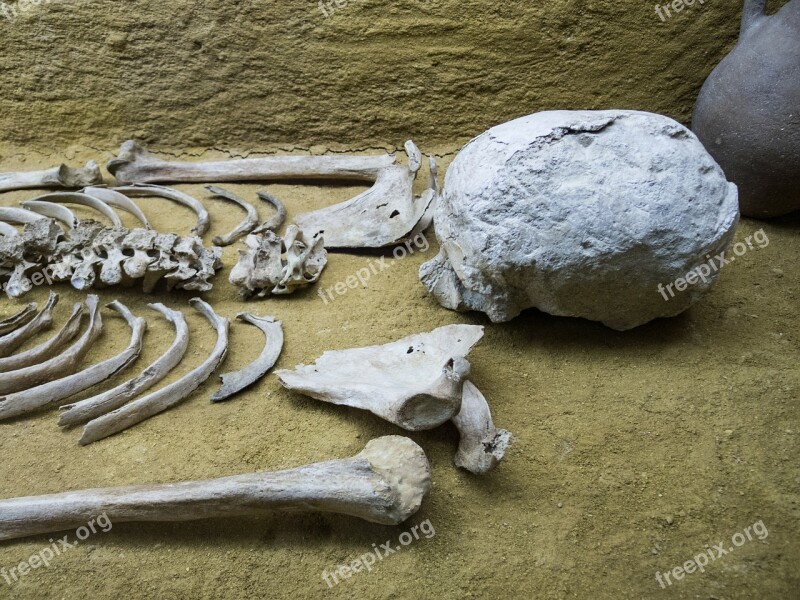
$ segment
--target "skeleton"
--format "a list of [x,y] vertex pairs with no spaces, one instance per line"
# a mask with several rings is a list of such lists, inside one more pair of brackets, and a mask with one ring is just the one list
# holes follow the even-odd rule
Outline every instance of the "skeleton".
[[214,236],[213,243],[218,246],[227,246],[256,229],[259,224],[258,214],[256,208],[251,204],[234,194],[222,188],[215,186],[207,186],[206,190],[216,196],[230,201],[238,205],[246,211],[246,218],[230,232],[222,236]]
[[497,430],[493,423],[488,404],[485,398],[475,386],[469,381],[465,381],[463,387],[463,394],[460,412],[453,418],[453,422],[460,434],[460,442],[454,461],[457,467],[463,468],[475,474],[484,474],[494,469],[503,457],[506,450],[510,443],[511,434],[505,430]]
[[258,328],[265,334],[266,344],[259,357],[247,366],[239,371],[222,374],[220,378],[222,383],[221,388],[211,396],[211,402],[221,402],[248,387],[264,376],[275,364],[281,352],[284,340],[281,321],[276,322],[273,317],[259,317],[249,313],[239,313],[236,318]]
[[270,294],[282,295],[291,294],[298,288],[317,281],[327,262],[327,253],[321,236],[310,239],[294,225],[289,225],[283,239],[269,230],[261,234],[251,234],[246,237],[244,243],[246,250],[239,252],[239,260],[230,273],[229,281],[240,288],[240,293],[246,298],[251,296],[264,297]]
[[145,369],[136,377],[110,390],[70,405],[63,406],[58,425],[67,426],[86,422],[118,408],[164,379],[183,358],[187,349],[189,340],[189,330],[182,312],[174,311],[159,303],[147,305],[159,312],[176,327],[176,336],[174,342],[164,354]]
[[47,302],[43,310],[24,325],[16,329],[7,335],[0,337],[0,357],[6,357],[38,333],[51,327],[53,322],[52,317],[52,311],[58,302],[59,296],[51,291]]
[[398,525],[416,513],[431,486],[430,466],[422,449],[410,439],[398,436],[387,436],[370,441],[362,451],[352,458],[312,464],[281,471],[241,475],[205,481],[78,491],[35,497],[18,498],[0,501],[0,541],[76,528],[103,513],[114,523],[130,521],[188,521],[213,517],[257,515],[271,509],[317,511],[343,514],[386,525]]
[[190,234],[194,236],[203,236],[208,230],[210,226],[210,218],[208,213],[203,204],[191,196],[175,189],[154,185],[135,184],[135,185],[115,187],[112,190],[130,197],[139,198],[157,197],[167,199],[176,202],[189,208],[197,214],[197,223],[192,229]]
[[84,307],[82,303],[75,303],[71,315],[63,327],[54,336],[38,345],[24,352],[15,354],[4,358],[0,358],[0,373],[17,370],[40,363],[53,357],[68,343],[75,338],[80,329],[80,323]]
[[461,408],[463,383],[469,373],[470,367],[466,357],[471,349],[483,336],[483,327],[468,325],[449,325],[424,334],[414,335],[386,345],[326,352],[312,366],[299,365],[294,371],[282,370],[277,372],[279,380],[285,387],[326,402],[368,410],[382,418],[411,431],[431,429],[455,417]]
[[[68,203],[83,206],[94,209],[110,220],[113,226],[118,227],[122,226],[121,220],[111,207],[100,199],[96,197],[80,192],[56,192],[37,197],[22,203],[23,207],[34,210],[33,206],[41,208],[43,203],[50,203],[57,204]],[[34,211],[44,215],[39,209]]]
[[77,227],[79,220],[72,210],[62,205],[53,203],[35,200],[29,200],[21,203],[22,208],[44,217],[54,219],[63,223],[71,230]]
[[146,327],[146,321],[141,318],[136,318],[121,302],[115,301],[108,305],[124,317],[131,329],[131,338],[128,346],[124,351],[113,357],[100,362],[77,373],[11,394],[0,398],[0,420],[15,417],[32,412],[49,404],[57,402],[101,383],[129,366],[140,355],[143,337]]
[[229,321],[215,313],[209,305],[198,298],[192,298],[189,303],[206,317],[217,332],[217,341],[211,354],[204,362],[189,373],[171,384],[148,395],[137,399],[114,411],[89,422],[84,429],[80,443],[86,445],[122,431],[179,403],[200,386],[217,369],[224,359],[227,351]]
[[133,215],[141,222],[146,229],[150,229],[151,227],[147,218],[138,206],[127,196],[115,190],[104,187],[93,186],[85,188],[80,192],[98,199],[114,208],[120,209]]
[[0,192],[24,189],[47,188],[78,188],[102,183],[102,177],[98,165],[93,161],[89,161],[84,168],[74,168],[63,164],[57,167],[42,171],[4,173],[0,174]]
[[33,319],[37,311],[38,305],[35,303],[30,303],[18,313],[1,321],[0,322],[0,335],[4,335],[13,331],[24,325]]

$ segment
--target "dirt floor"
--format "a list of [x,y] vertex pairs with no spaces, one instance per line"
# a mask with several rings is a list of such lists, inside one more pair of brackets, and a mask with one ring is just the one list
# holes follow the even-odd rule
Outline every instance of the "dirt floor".
[[[800,319],[800,216],[773,222],[742,221],[738,239],[763,229],[770,243],[735,260],[706,298],[685,314],[620,334],[595,323],[529,311],[510,323],[495,326],[478,314],[460,314],[441,309],[417,279],[418,266],[436,254],[436,242],[402,260],[387,258],[390,267],[326,304],[318,294],[384,254],[332,254],[318,287],[287,297],[242,303],[227,279],[237,247],[225,251],[225,266],[206,299],[227,318],[243,310],[280,318],[287,338],[278,368],[311,362],[325,350],[382,343],[451,323],[484,324],[486,335],[470,356],[474,381],[490,401],[497,425],[513,431],[514,443],[498,470],[481,478],[457,470],[452,463],[458,437],[452,425],[409,435],[427,451],[435,482],[419,513],[399,527],[379,526],[344,517],[302,513],[178,524],[114,524],[109,533],[98,533],[10,585],[0,577],[0,598],[157,598],[163,600],[219,598],[623,598],[778,599],[798,597],[800,586],[800,473],[797,467],[800,427]],[[59,430],[54,409],[0,425],[0,498],[84,488],[199,479],[283,468],[356,454],[371,438],[404,432],[365,412],[328,405],[285,391],[271,374],[249,391],[221,405],[207,401],[217,386],[216,376],[179,406],[121,434],[84,448],[77,444],[80,430]],[[103,303],[118,298],[149,321],[144,353],[135,366],[106,385],[112,387],[161,354],[172,341],[172,328],[145,304],[155,300],[186,310],[193,338],[186,358],[168,382],[198,365],[212,348],[215,337],[207,323],[187,305],[189,294],[147,296],[135,290],[101,289]],[[284,200],[292,214],[351,197],[359,188],[271,185],[265,188]],[[73,147],[65,156],[32,155],[0,148],[4,170],[43,168],[67,159],[72,165],[91,158],[106,161],[115,148],[102,152]],[[234,322],[225,371],[240,368],[256,356],[264,339],[254,327]],[[191,229],[194,214],[164,201],[141,201],[157,229],[182,233]],[[322,576],[388,542],[400,550],[330,588]],[[86,364],[118,352],[129,339],[123,320],[104,309],[105,331]],[[0,567],[9,570],[50,544],[49,535],[0,544]],[[194,186],[178,186],[205,200],[213,217],[210,238],[234,226],[242,215]],[[61,284],[56,327],[83,295]],[[25,302],[45,300],[49,289],[37,288],[21,301],[2,300],[1,317],[17,312]],[[703,568],[676,579],[672,570],[711,550],[716,558]],[[5,193],[0,203],[11,207],[33,193]],[[263,186],[229,186],[249,198]],[[439,149],[442,173],[455,148]],[[415,524],[420,538],[401,545]],[[721,543],[727,554],[717,557],[713,548]]]

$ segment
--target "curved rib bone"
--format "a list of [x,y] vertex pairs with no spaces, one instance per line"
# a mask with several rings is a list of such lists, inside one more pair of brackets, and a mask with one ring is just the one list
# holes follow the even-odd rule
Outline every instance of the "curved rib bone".
[[38,305],[35,303],[30,303],[18,313],[1,321],[0,322],[0,335],[4,335],[13,331],[31,321],[34,317],[37,311]]
[[251,204],[234,194],[222,188],[215,186],[207,186],[206,190],[212,194],[219,197],[230,201],[238,205],[247,212],[245,219],[230,232],[222,236],[215,236],[212,241],[216,246],[227,246],[251,232],[258,226],[259,222],[258,214],[256,208]]
[[107,187],[87,187],[80,191],[86,194],[100,200],[110,206],[127,212],[133,215],[143,224],[146,229],[151,229],[149,222],[145,215],[141,210],[128,196]]
[[323,401],[367,410],[395,424],[412,431],[431,429],[453,418],[461,408],[463,382],[469,374],[469,364],[465,357],[483,335],[483,327],[470,325],[452,325],[438,328],[429,333],[414,335],[386,345],[326,352],[311,366],[300,365],[293,371],[285,370],[277,371],[278,379],[285,387]]
[[387,436],[370,441],[360,453],[351,458],[311,464],[282,471],[247,474],[212,480],[155,485],[86,490],[34,497],[17,498],[0,501],[0,541],[75,528],[100,515],[106,515],[112,523],[136,521],[188,521],[206,518],[257,515],[267,510],[309,510],[343,514],[386,525],[398,525],[416,513],[431,486],[430,466],[422,449],[410,439],[398,436]]
[[46,218],[46,217],[24,209],[9,207],[0,207],[0,220],[11,223],[24,224],[30,224]]
[[227,354],[229,321],[215,313],[211,306],[198,298],[192,298],[189,303],[205,316],[214,327],[217,333],[217,342],[210,356],[200,365],[179,380],[146,396],[133,401],[121,408],[88,423],[79,442],[84,445],[97,441],[126,429],[164,411],[180,402],[200,386],[217,369]]
[[263,233],[268,230],[275,232],[279,229],[286,219],[287,213],[286,208],[280,200],[274,196],[265,192],[257,192],[258,197],[263,201],[266,202],[274,207],[276,211],[275,215],[254,229],[251,233],[256,234]]
[[221,402],[250,386],[264,376],[276,363],[281,352],[283,344],[283,331],[280,321],[275,321],[272,316],[259,317],[249,313],[238,313],[236,319],[252,324],[263,332],[266,338],[266,344],[259,357],[244,368],[238,371],[226,373],[220,376],[222,384],[219,390],[211,396],[210,401],[215,402]]
[[3,221],[0,221],[0,234],[8,238],[17,237],[20,235],[16,228]]
[[97,198],[81,192],[56,192],[47,194],[32,199],[27,203],[36,202],[49,202],[58,204],[65,203],[69,203],[89,207],[99,212],[111,221],[114,227],[121,227],[122,223],[119,217],[111,207],[101,200]]
[[42,331],[51,327],[53,322],[52,317],[52,310],[57,305],[59,297],[56,293],[50,292],[48,300],[43,310],[39,313],[31,320],[23,326],[0,338],[0,357],[6,357],[33,336]]
[[53,357],[62,347],[76,336],[80,327],[80,322],[84,307],[82,303],[75,303],[71,316],[59,332],[48,340],[25,352],[13,355],[0,359],[0,372],[11,371],[31,366]]
[[25,209],[48,218],[57,220],[67,225],[70,230],[74,229],[78,226],[79,220],[73,212],[68,208],[62,205],[44,201],[34,200],[29,200],[21,202],[21,206]]
[[135,317],[120,301],[114,301],[108,305],[123,316],[132,330],[128,347],[118,355],[91,366],[77,373],[0,398],[0,420],[11,418],[32,412],[49,404],[55,403],[92,387],[106,380],[127,367],[138,357],[141,351],[142,340],[146,327],[145,319]]
[[187,349],[189,340],[189,330],[182,312],[171,310],[162,304],[148,304],[149,307],[159,312],[168,320],[174,324],[176,331],[175,340],[168,350],[158,359],[150,365],[136,377],[110,390],[79,402],[61,407],[62,411],[59,420],[59,425],[66,426],[82,423],[103,415],[122,406],[130,400],[153,386],[166,377],[169,373],[183,358]]
[[144,197],[158,197],[171,200],[181,204],[189,208],[196,213],[198,218],[197,223],[191,230],[191,234],[201,237],[207,232],[210,226],[210,219],[207,211],[201,202],[189,195],[174,189],[156,185],[138,184],[116,187],[111,189],[128,196],[137,198]]
[[74,168],[63,164],[48,170],[28,172],[17,172],[0,174],[0,192],[23,189],[46,188],[77,188],[102,183],[102,177],[98,165],[93,161],[89,161],[84,168]]
[[475,474],[484,474],[494,469],[503,457],[510,443],[511,435],[509,431],[495,429],[488,404],[485,398],[477,388],[469,381],[464,381],[461,410],[452,420],[460,434],[460,441],[458,450],[454,460],[456,466],[463,468]]
[[86,332],[62,354],[39,364],[9,372],[0,374],[0,394],[6,394],[33,387],[58,378],[66,374],[73,373],[102,330],[102,321],[98,308],[98,297],[94,295],[88,295],[86,301],[89,311],[89,323]]

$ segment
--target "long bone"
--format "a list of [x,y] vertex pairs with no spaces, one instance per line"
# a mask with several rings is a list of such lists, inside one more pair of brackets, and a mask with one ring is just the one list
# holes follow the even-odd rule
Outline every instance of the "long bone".
[[83,206],[91,208],[99,212],[111,221],[113,226],[117,227],[121,227],[122,223],[119,217],[113,209],[107,204],[98,198],[81,192],[54,192],[31,199],[28,204],[35,202],[39,203],[44,202],[48,202],[56,204],[69,203]]
[[222,386],[209,398],[213,402],[221,402],[250,386],[264,376],[275,364],[281,352],[284,338],[281,322],[269,316],[259,317],[250,313],[238,313],[236,319],[249,323],[262,331],[265,336],[266,345],[257,359],[239,371],[225,373],[220,376]]
[[79,225],[79,220],[72,210],[65,206],[50,202],[35,200],[21,201],[21,205],[24,209],[45,217],[57,220],[67,225],[70,230],[74,230]]
[[50,188],[77,188],[102,183],[102,177],[98,165],[93,161],[89,161],[84,168],[74,168],[63,164],[57,167],[40,171],[4,173],[0,174],[0,192],[23,189]]
[[136,318],[120,301],[113,301],[108,306],[121,314],[131,329],[131,339],[126,349],[114,357],[107,359],[71,375],[0,398],[0,420],[11,418],[26,414],[48,405],[59,401],[90,388],[106,380],[130,365],[140,355],[143,336],[146,329],[146,321],[142,318]]
[[259,220],[257,211],[254,206],[238,196],[222,188],[215,186],[207,186],[205,189],[213,195],[227,200],[236,204],[246,211],[246,217],[233,230],[222,236],[215,236],[212,241],[216,246],[227,246],[251,232],[259,225]]
[[24,368],[0,374],[0,394],[8,394],[24,389],[31,388],[73,372],[101,332],[102,328],[102,321],[98,308],[98,297],[94,295],[88,295],[86,301],[89,311],[89,322],[86,330],[83,335],[61,354],[44,362]]
[[6,357],[36,334],[51,327],[53,322],[52,317],[52,311],[58,302],[59,296],[53,292],[50,292],[46,306],[34,318],[21,327],[6,335],[0,338],[0,357]]
[[33,319],[37,311],[38,305],[35,303],[30,303],[18,313],[1,321],[0,322],[0,335],[4,335],[13,331],[24,325]]
[[171,310],[161,303],[147,305],[157,311],[175,326],[176,334],[174,342],[166,352],[137,376],[112,389],[95,396],[61,407],[62,412],[59,419],[59,426],[69,426],[85,422],[103,415],[122,406],[166,377],[172,369],[176,367],[185,355],[189,340],[189,330],[182,312]]
[[351,458],[315,463],[287,470],[240,475],[211,480],[154,485],[85,490],[43,496],[17,498],[0,501],[0,541],[76,528],[99,515],[106,515],[111,522],[153,521],[157,522],[182,521],[220,517],[259,515],[269,510],[287,510],[318,511],[348,515],[383,525],[398,525],[416,513],[431,486],[430,465],[422,449],[410,439],[398,436],[387,436],[370,441],[361,452]]
[[0,358],[0,373],[20,369],[34,365],[49,359],[56,355],[61,348],[76,336],[80,328],[80,323],[84,307],[82,303],[76,303],[73,308],[73,312],[61,330],[44,342],[24,352],[15,354],[4,358]]
[[197,224],[191,229],[191,234],[201,237],[207,232],[210,226],[210,217],[204,205],[192,196],[171,188],[156,185],[138,184],[119,186],[111,189],[130,197],[138,198],[157,197],[167,199],[183,205],[191,209],[197,216]]
[[124,211],[133,215],[143,224],[146,229],[150,229],[151,225],[145,215],[138,206],[127,196],[117,191],[104,187],[93,186],[84,188],[81,192],[98,199],[110,206]]
[[227,352],[229,320],[214,313],[212,307],[198,298],[192,298],[189,303],[196,309],[212,324],[217,334],[217,342],[209,357],[200,365],[183,377],[169,385],[141,398],[137,399],[114,411],[89,422],[85,427],[80,442],[83,446],[124,430],[168,409],[180,402],[200,386],[217,369],[224,359]]
[[487,401],[478,389],[469,381],[464,381],[461,408],[459,414],[453,418],[453,422],[460,434],[460,441],[457,453],[454,459],[456,466],[463,468],[475,474],[484,474],[495,468],[504,455],[506,450],[510,443],[511,434],[507,431],[502,429],[498,430],[494,426]]

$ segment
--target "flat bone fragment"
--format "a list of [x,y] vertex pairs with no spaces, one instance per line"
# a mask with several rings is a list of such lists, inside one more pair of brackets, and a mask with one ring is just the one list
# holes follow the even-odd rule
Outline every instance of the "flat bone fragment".
[[76,336],[80,329],[80,323],[84,307],[82,303],[76,303],[73,308],[73,312],[63,327],[54,336],[38,345],[24,352],[14,354],[0,359],[0,373],[16,370],[38,364],[53,357],[68,343]]
[[32,198],[29,202],[48,202],[57,204],[68,203],[84,206],[100,212],[104,216],[109,219],[114,227],[121,227],[122,223],[116,212],[107,204],[98,198],[81,192],[56,192]]
[[416,513],[431,486],[431,469],[423,450],[410,439],[399,436],[386,436],[370,441],[360,453],[351,458],[315,463],[281,471],[246,474],[212,480],[86,490],[41,496],[0,500],[0,541],[78,528],[99,515],[106,515],[112,523],[151,521],[160,522],[178,522],[209,518],[260,515],[269,510],[300,510],[342,514],[385,525],[398,525]]
[[385,345],[326,352],[311,366],[299,365],[294,371],[282,370],[276,372],[280,382],[287,388],[326,402],[367,410],[390,422],[412,431],[431,429],[455,417],[461,408],[463,383],[469,373],[469,364],[466,357],[471,349],[483,336],[483,327],[471,325],[450,325],[438,328],[429,333],[413,335]]
[[276,363],[282,350],[284,338],[281,321],[276,321],[272,316],[259,317],[250,313],[245,312],[237,314],[237,319],[250,324],[258,328],[264,333],[266,340],[265,346],[258,358],[241,370],[222,374],[220,378],[222,384],[219,390],[210,397],[211,402],[221,402],[245,389],[263,377]]
[[137,359],[141,351],[143,337],[146,329],[146,319],[135,317],[128,308],[118,301],[113,301],[108,306],[121,314],[131,329],[131,339],[126,349],[114,357],[102,361],[74,374],[8,395],[0,398],[0,420],[16,417],[32,412],[50,404],[57,402],[90,388],[108,379],[126,368]]
[[5,336],[0,337],[0,357],[5,357],[9,355],[38,333],[51,327],[53,322],[52,315],[53,308],[57,305],[59,297],[56,293],[50,292],[47,303],[41,312],[36,315],[33,319]]
[[371,156],[273,156],[269,157],[198,162],[162,161],[130,139],[122,144],[118,157],[110,161],[107,167],[119,184],[140,183],[201,183],[259,181],[321,180],[376,181],[382,170],[395,164],[395,156],[386,154]]
[[41,171],[4,173],[0,174],[0,192],[24,189],[51,188],[78,188],[102,183],[102,177],[98,165],[93,161],[89,161],[84,168],[74,168],[63,164],[57,167]]
[[420,167],[421,153],[412,142],[408,141],[405,146],[408,154],[408,166],[394,165],[381,171],[373,187],[353,199],[312,212],[298,215],[294,221],[301,229],[313,235],[322,233],[327,248],[378,248],[393,245],[406,239],[428,212],[435,198],[435,184],[416,199],[413,192],[413,183]]
[[102,319],[99,312],[98,296],[88,295],[86,301],[89,311],[89,322],[85,333],[61,354],[42,363],[0,374],[0,394],[8,394],[37,386],[75,372],[81,361],[102,331]]
[[176,334],[174,342],[164,354],[135,377],[112,389],[92,397],[61,407],[62,412],[59,419],[59,426],[68,426],[83,423],[103,415],[124,405],[130,400],[149,389],[162,380],[175,368],[185,355],[189,340],[189,330],[182,312],[171,310],[161,303],[147,305],[157,311],[175,326]]
[[129,197],[140,198],[155,197],[167,199],[183,205],[191,209],[197,216],[197,223],[192,229],[190,233],[201,238],[208,230],[210,226],[210,219],[209,214],[203,204],[193,197],[187,194],[171,188],[156,185],[136,184],[116,187],[111,189]]
[[125,211],[134,216],[143,224],[146,229],[150,229],[151,226],[147,218],[138,205],[133,202],[128,196],[107,187],[102,187],[95,186],[83,188],[82,192],[98,199],[110,206]]
[[259,220],[257,211],[254,206],[238,196],[222,188],[215,186],[207,186],[206,190],[216,196],[225,199],[238,205],[246,211],[246,218],[241,222],[230,232],[222,236],[215,236],[212,241],[216,246],[227,246],[251,232],[258,226]]
[[454,459],[455,465],[476,474],[484,474],[494,469],[503,457],[510,443],[511,435],[508,431],[495,428],[487,401],[478,389],[469,381],[464,381],[461,411],[453,418],[453,422],[460,434],[460,441],[457,453]]
[[114,411],[89,422],[85,427],[80,441],[81,445],[86,445],[122,431],[170,408],[186,398],[211,376],[223,361],[227,352],[229,320],[214,313],[212,307],[198,298],[192,298],[189,303],[205,316],[216,330],[217,341],[211,354],[204,362],[182,378],[148,395],[133,401]]
[[255,234],[262,233],[269,230],[275,232],[281,227],[285,220],[287,215],[286,209],[282,202],[276,197],[266,192],[257,192],[258,197],[265,202],[272,205],[276,209],[276,214],[268,220],[264,222],[251,232]]
[[4,335],[13,331],[24,325],[32,320],[36,314],[38,306],[36,303],[29,303],[26,307],[16,314],[1,321],[0,322],[0,335]]
[[79,220],[72,210],[62,205],[38,200],[28,200],[21,203],[23,209],[33,212],[44,217],[54,219],[63,223],[71,230],[76,228],[79,224]]

